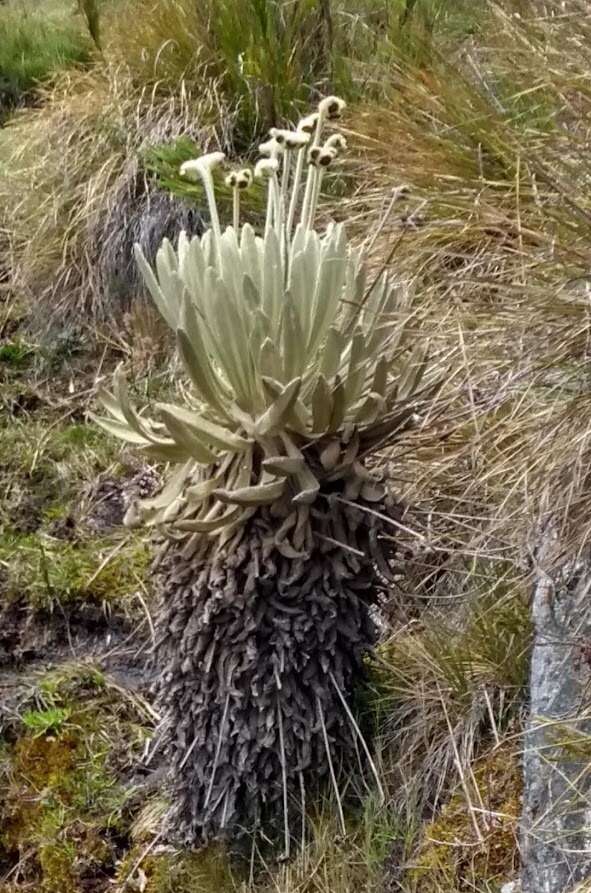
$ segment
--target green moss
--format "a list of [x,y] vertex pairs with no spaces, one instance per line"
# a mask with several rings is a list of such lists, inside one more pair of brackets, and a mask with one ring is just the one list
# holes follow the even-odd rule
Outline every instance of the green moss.
[[0,537],[0,561],[7,570],[2,585],[4,595],[8,600],[24,597],[35,607],[51,607],[57,600],[63,605],[76,601],[115,602],[133,593],[145,576],[150,560],[149,548],[141,539],[129,535],[123,540],[111,537],[93,538],[83,541],[65,542],[38,532],[31,534],[19,534],[10,529]]
[[[237,889],[229,858],[221,846],[212,845],[201,850],[192,852],[167,852],[151,854],[140,862],[145,881],[145,893],[234,893]],[[144,849],[141,845],[129,851],[118,872],[119,883],[125,880],[136,864]]]
[[[22,733],[14,743],[5,747],[2,786],[6,795],[0,815],[0,849],[6,856],[34,852],[35,858],[28,867],[30,888],[43,893],[78,893],[83,888],[81,878],[89,871],[106,879],[113,874],[118,853],[113,830],[123,836],[129,821],[126,810],[130,792],[120,782],[120,767],[137,758],[148,733],[144,720],[132,701],[122,697],[119,689],[113,688],[101,673],[87,667],[69,665],[43,678],[32,697],[41,709],[25,711]],[[40,716],[46,721],[41,729]]]
[[16,482],[23,488],[52,490],[61,493],[62,499],[74,493],[74,489],[82,481],[107,467],[118,458],[120,446],[93,424],[76,423],[55,425],[50,409],[42,404],[33,419],[16,417],[2,429],[2,439],[0,453],[0,477]]
[[[472,767],[471,802],[479,808],[471,815],[463,789],[459,788],[435,820],[427,825],[413,868],[408,872],[409,888],[415,893],[439,893],[443,890],[451,892],[465,890],[492,890],[514,874],[518,859],[518,845],[517,836],[521,805],[522,778],[519,757],[505,747],[480,760]],[[480,828],[480,840],[474,827],[473,816]]]
[[70,708],[50,707],[44,710],[35,710],[27,711],[22,715],[22,720],[26,727],[30,729],[37,735],[59,732],[60,728],[70,717]]
[[34,353],[34,347],[18,339],[0,346],[0,364],[18,369],[22,369],[26,367],[31,363]]
[[39,861],[43,875],[43,893],[79,893],[74,872],[75,852],[70,844],[50,844],[39,846]]

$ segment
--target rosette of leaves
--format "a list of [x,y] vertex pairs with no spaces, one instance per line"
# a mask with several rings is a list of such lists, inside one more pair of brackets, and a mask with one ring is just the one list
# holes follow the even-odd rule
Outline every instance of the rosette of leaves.
[[374,452],[402,434],[435,386],[423,344],[412,345],[408,330],[411,313],[407,294],[383,276],[368,284],[360,253],[348,245],[343,225],[331,225],[321,234],[312,226],[322,176],[338,154],[319,138],[337,100],[329,97],[311,120],[306,118],[290,142],[284,130],[274,134],[257,172],[268,179],[268,208],[264,232],[239,224],[237,209],[242,172],[235,173],[234,225],[220,229],[210,171],[222,159],[216,152],[185,168],[201,177],[210,200],[211,228],[200,238],[180,234],[176,248],[164,241],[152,269],[138,249],[136,258],[157,308],[174,332],[183,372],[176,401],[138,410],[132,403],[123,373],[116,373],[113,390],[99,396],[110,417],[98,420],[109,431],[132,444],[148,458],[171,463],[163,492],[131,507],[126,523],[153,525],[163,543],[158,568],[160,591],[155,658],[161,670],[158,694],[174,792],[169,821],[176,838],[188,843],[219,836],[237,837],[261,827],[267,837],[281,832],[287,853],[308,801],[329,785],[343,820],[343,780],[360,769],[375,773],[369,749],[350,706],[355,685],[364,677],[364,658],[377,640],[371,612],[389,575],[400,509],[379,472],[367,463]]

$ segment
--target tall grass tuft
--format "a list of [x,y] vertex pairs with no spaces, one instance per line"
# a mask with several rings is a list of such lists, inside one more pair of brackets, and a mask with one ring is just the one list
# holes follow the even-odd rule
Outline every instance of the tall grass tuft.
[[[250,146],[254,135],[262,135],[270,126],[279,124],[288,115],[297,115],[297,106],[307,103],[311,96],[324,94],[331,83],[331,19],[328,5],[320,0],[208,0],[198,3],[193,0],[162,0],[146,14],[141,16],[132,34],[112,29],[106,46],[114,58],[126,61],[137,78],[146,84],[175,86],[181,79],[189,84],[205,77],[213,81],[238,107],[236,140],[240,145]],[[136,0],[131,0],[129,14],[138,6]]]
[[42,107],[17,114],[0,135],[0,215],[9,231],[12,282],[16,290],[33,299],[37,321],[57,320],[84,323],[120,317],[140,291],[132,253],[133,242],[139,240],[151,256],[164,236],[174,234],[180,227],[197,232],[202,224],[198,206],[174,198],[156,188],[141,162],[149,149],[186,133],[205,148],[221,136],[211,121],[220,109],[216,94],[203,89],[199,98],[162,90],[156,98],[151,92],[137,92],[126,68],[110,66],[85,73],[64,74],[43,95]]
[[0,6],[0,120],[8,114],[9,110],[19,104],[40,82],[64,67],[88,61],[90,54],[90,46],[79,24],[72,15],[53,3],[44,4],[43,10],[25,0],[13,0],[7,4]]

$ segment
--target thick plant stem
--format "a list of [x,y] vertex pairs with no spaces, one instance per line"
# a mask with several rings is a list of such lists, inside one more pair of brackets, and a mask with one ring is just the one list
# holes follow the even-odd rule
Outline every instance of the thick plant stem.
[[[183,559],[181,549],[172,545],[161,567],[162,598],[157,620],[156,660],[161,670],[157,696],[166,716],[165,731],[173,792],[169,824],[171,836],[186,845],[218,837],[239,838],[256,830],[259,821],[266,836],[282,838],[285,855],[301,834],[301,803],[332,789],[344,827],[345,801],[343,792],[353,776],[359,778],[360,739],[366,758],[370,752],[349,704],[355,687],[364,679],[364,659],[375,643],[376,632],[370,612],[382,585],[374,569],[375,548],[385,548],[384,563],[393,545],[378,533],[389,526],[361,508],[333,504],[332,512],[312,507],[307,525],[285,525],[285,514],[294,510],[288,506],[261,507],[240,532],[211,554],[199,550],[194,558]],[[275,542],[278,529],[290,529],[294,542]],[[394,506],[387,502],[377,504],[383,517],[391,516]],[[372,759],[362,761],[364,772],[377,774]],[[351,541],[351,551],[334,544],[345,536]]]

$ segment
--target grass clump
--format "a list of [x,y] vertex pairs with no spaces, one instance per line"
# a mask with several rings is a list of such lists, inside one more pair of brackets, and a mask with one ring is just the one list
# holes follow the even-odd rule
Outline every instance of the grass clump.
[[180,228],[192,231],[200,226],[198,210],[156,188],[141,162],[149,148],[185,133],[207,146],[212,141],[211,108],[216,103],[212,92],[200,86],[198,96],[179,95],[174,89],[154,95],[137,87],[126,67],[105,64],[90,71],[63,74],[43,96],[42,107],[21,113],[0,135],[0,214],[10,242],[11,276],[16,291],[41,298],[35,315],[38,325],[57,315],[63,328],[66,321],[84,326],[94,319],[121,318],[141,292],[131,249],[136,240],[151,257],[165,235],[173,239]]
[[[439,580],[434,604],[392,634],[380,649],[374,674],[373,706],[380,731],[379,746],[393,813],[408,830],[401,863],[415,864],[419,827],[417,816],[433,816],[436,823],[439,811],[457,787],[462,792],[463,808],[479,809],[488,789],[485,782],[474,787],[475,768],[487,753],[520,730],[522,706],[526,690],[531,630],[529,611],[522,581],[510,566],[501,570],[484,562],[474,566],[469,575],[452,574]],[[422,890],[449,889],[444,885],[416,888]],[[458,856],[463,859],[464,852],[457,843]],[[443,601],[437,608],[437,596]]]
[[3,395],[11,407],[31,404],[32,410],[23,409],[2,433],[2,446],[0,450],[0,482],[3,488],[4,498],[0,511],[0,530],[29,533],[39,530],[53,520],[73,512],[74,500],[80,508],[80,490],[88,486],[88,482],[112,465],[114,475],[122,473],[123,467],[117,462],[118,453],[108,438],[94,426],[78,422],[57,424],[51,408],[47,406],[37,391],[23,393],[19,391],[11,397]]
[[[309,101],[312,90],[323,93],[330,77],[332,58],[332,17],[327,5],[317,0],[299,0],[289,3],[272,0],[210,0],[197,4],[187,0],[162,0],[146,15],[142,16],[132,38],[112,30],[106,46],[115,58],[126,59],[138,81],[149,84],[175,86],[181,79],[188,85],[209,81],[237,107],[233,136],[240,146],[252,145],[253,132],[262,136],[268,128],[296,111],[298,105]],[[134,14],[138,7],[132,0],[126,14]]]
[[0,363],[10,368],[19,370],[29,365],[31,361],[34,351],[32,347],[22,340],[18,339],[4,344],[0,347]]
[[90,57],[88,38],[64,2],[54,0],[42,4],[32,3],[27,0],[8,0],[0,9],[0,120],[7,115],[10,109],[22,102],[40,82],[64,67],[88,61]]

